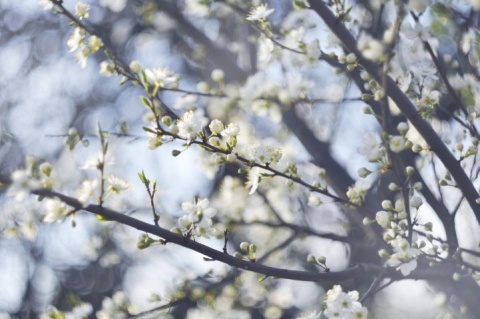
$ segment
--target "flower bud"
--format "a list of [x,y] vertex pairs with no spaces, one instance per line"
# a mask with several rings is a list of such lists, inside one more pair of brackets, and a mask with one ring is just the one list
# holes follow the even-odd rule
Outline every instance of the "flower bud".
[[227,162],[233,163],[234,162],[237,160],[237,156],[235,154],[231,153],[232,154],[228,154],[226,157]]
[[219,147],[221,146],[221,142],[219,138],[217,136],[213,136],[208,139],[209,144],[215,146],[215,147]]
[[223,124],[220,120],[216,119],[215,119],[213,120],[212,120],[209,126],[209,127],[213,134],[218,135],[216,134],[221,134],[224,129],[224,125]]
[[392,182],[393,183],[390,183],[388,187],[390,191],[398,191],[400,189],[398,185],[397,184]]
[[385,249],[381,249],[378,253],[381,258],[383,259],[387,259],[391,256],[390,255]]
[[350,64],[356,63],[357,59],[354,53],[351,53],[347,55],[345,61]]
[[225,74],[223,70],[219,69],[214,69],[211,74],[211,77],[213,81],[218,82],[222,82],[224,80]]
[[248,251],[249,249],[249,245],[251,245],[247,242],[242,242],[240,245],[240,249],[244,251]]
[[412,147],[412,151],[415,153],[418,153],[422,151],[423,149],[423,147],[418,144],[414,144]]
[[402,122],[397,125],[397,130],[401,135],[405,135],[408,131],[409,128],[407,123],[406,122]]
[[207,82],[203,81],[202,81],[197,84],[197,90],[201,93],[209,93],[210,89],[209,84]]
[[176,135],[179,133],[179,129],[177,125],[176,124],[172,124],[169,128],[171,134]]
[[325,265],[327,260],[325,256],[321,256],[319,257],[318,258],[318,262],[323,265]]
[[129,66],[132,71],[132,72],[137,73],[141,72],[142,70],[142,65],[137,61],[132,61]]
[[392,202],[389,200],[383,200],[381,204],[383,209],[388,210],[393,210],[394,208]]
[[414,172],[414,168],[411,166],[407,166],[405,170],[407,175],[407,176],[411,177],[412,176]]
[[237,252],[236,252],[232,255],[236,258],[242,259],[243,257],[243,255],[241,253]]
[[172,124],[172,120],[170,116],[164,116],[161,118],[161,122],[168,126],[170,126]]
[[411,206],[417,209],[423,204],[423,200],[418,196],[412,196],[412,197],[410,201]]
[[358,171],[357,173],[359,177],[364,178],[371,174],[372,172],[366,168],[365,167],[361,167]]

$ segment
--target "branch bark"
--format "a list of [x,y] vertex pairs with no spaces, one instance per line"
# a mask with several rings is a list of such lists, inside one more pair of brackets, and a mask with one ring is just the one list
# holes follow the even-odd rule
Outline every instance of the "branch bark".
[[370,264],[360,264],[341,271],[320,273],[304,271],[291,270],[272,267],[240,259],[185,237],[171,232],[161,227],[154,226],[107,208],[91,204],[85,207],[76,199],[54,191],[42,189],[34,191],[31,193],[50,198],[56,198],[77,210],[81,210],[101,216],[107,220],[114,221],[135,228],[139,230],[159,237],[163,239],[168,243],[172,243],[200,253],[214,260],[219,261],[234,267],[258,273],[270,277],[296,280],[301,281],[324,282],[339,282],[352,279],[361,276],[372,276],[386,271],[383,267]]

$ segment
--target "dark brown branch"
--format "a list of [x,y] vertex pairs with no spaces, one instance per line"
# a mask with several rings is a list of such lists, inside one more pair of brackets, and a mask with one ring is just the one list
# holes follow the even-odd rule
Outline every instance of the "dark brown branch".
[[[439,158],[449,171],[459,187],[464,194],[474,213],[479,223],[480,221],[480,206],[475,202],[479,195],[471,181],[459,163],[432,128],[429,123],[422,118],[417,109],[406,95],[402,92],[393,79],[387,77],[385,92],[395,102],[402,112],[410,121],[429,145],[431,149]],[[360,64],[378,83],[382,83],[382,79],[384,74],[380,67],[374,62],[363,57],[357,47],[357,42],[348,30],[333,14],[325,3],[320,0],[311,0],[310,3],[312,8],[323,20],[330,29],[340,40],[348,51],[354,53],[357,57]]]
[[[33,192],[34,194],[46,197],[59,199],[71,207],[98,215],[107,220],[114,221],[137,229],[144,232],[160,237],[168,243],[172,243],[200,253],[214,260],[222,262],[231,266],[265,275],[271,277],[304,281],[322,282],[327,281],[339,282],[362,276],[369,276],[378,274],[386,271],[383,267],[370,264],[360,264],[344,270],[335,272],[321,273],[292,270],[272,267],[247,261],[234,257],[185,237],[169,231],[161,227],[154,226],[115,211],[98,205],[91,204],[85,207],[77,199],[49,190],[38,190]],[[391,275],[395,275],[394,271]]]

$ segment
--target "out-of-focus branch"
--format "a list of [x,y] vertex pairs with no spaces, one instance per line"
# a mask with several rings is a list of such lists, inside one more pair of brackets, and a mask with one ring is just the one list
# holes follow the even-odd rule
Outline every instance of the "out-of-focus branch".
[[235,81],[244,81],[248,76],[248,72],[238,67],[233,54],[218,45],[204,34],[203,32],[198,29],[176,9],[173,5],[162,0],[158,0],[157,3],[160,9],[163,11],[176,21],[180,30],[194,41],[203,45],[205,50],[205,53],[209,60],[214,62],[216,67],[223,69],[225,72],[226,76]]

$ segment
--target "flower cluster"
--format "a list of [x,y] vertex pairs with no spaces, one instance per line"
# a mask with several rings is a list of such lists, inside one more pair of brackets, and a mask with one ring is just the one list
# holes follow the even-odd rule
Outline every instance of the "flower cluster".
[[[421,253],[420,248],[424,246],[425,244],[415,242],[411,243],[407,238],[410,231],[407,219],[410,218],[406,212],[403,201],[397,200],[394,206],[388,199],[382,202],[383,210],[376,213],[375,222],[384,229],[383,238],[392,247],[393,253],[391,254],[385,250],[381,250],[379,254],[385,261],[385,266],[395,267],[405,276],[409,275],[417,266],[417,258]],[[423,203],[422,199],[418,196],[412,196],[409,200],[410,206],[418,210]],[[431,224],[428,223],[424,225],[424,231],[431,232]],[[396,190],[399,187],[391,184],[390,189]]]
[[347,192],[346,193],[347,196],[350,202],[355,205],[361,205],[365,196],[367,192],[370,187],[370,184],[363,182],[356,182],[353,186],[349,187]]
[[212,133],[208,140],[209,144],[213,146],[222,150],[230,152],[230,154],[225,155],[225,154],[217,152],[212,155],[212,161],[216,164],[221,164],[225,162],[236,162],[237,157],[234,153],[235,148],[237,144],[237,137],[240,131],[238,124],[232,123],[225,125],[218,119],[215,119],[210,122],[209,128]]
[[278,163],[281,158],[282,154],[281,149],[263,145],[253,145],[248,152],[248,158],[253,162],[258,163],[264,165],[269,165],[273,163]]
[[172,229],[172,231],[176,232],[188,237],[202,237],[209,238],[217,235],[217,230],[213,226],[212,216],[213,218],[216,214],[216,209],[212,208],[208,199],[197,199],[192,202],[183,202],[181,206],[183,211],[187,213],[187,214],[179,218],[178,223],[179,227]]
[[187,143],[191,143],[202,131],[208,122],[207,118],[203,114],[200,110],[195,111],[187,111],[177,122],[178,132],[178,136],[187,140]]
[[96,312],[96,318],[101,319],[120,319],[127,318],[130,312],[131,305],[126,295],[123,291],[118,291],[110,298],[105,298],[102,302],[102,309]]
[[65,217],[69,211],[66,204],[63,202],[55,198],[53,199],[49,198],[45,200],[44,208],[45,206],[45,215],[43,219],[44,222],[47,223],[62,222]]
[[50,163],[45,162],[40,164],[38,163],[36,158],[30,156],[26,158],[26,168],[14,171],[11,176],[12,182],[7,194],[14,197],[16,201],[20,202],[24,200],[32,190],[44,188],[45,189],[50,189],[53,187],[55,180],[53,172],[53,168]]
[[417,262],[416,258],[420,253],[420,249],[412,247],[406,238],[398,236],[389,242],[391,244],[394,253],[390,255],[385,255],[383,250],[380,253],[381,257],[388,257],[385,265],[392,267],[397,267],[397,271],[398,270],[405,276],[409,275],[417,266]]
[[387,149],[383,145],[380,139],[377,134],[370,132],[364,135],[362,143],[359,149],[359,153],[366,158],[368,162],[375,163],[381,161],[387,153]]
[[79,19],[80,20],[88,18],[89,16],[90,5],[82,2],[77,2],[75,8],[75,13],[76,15]]
[[325,309],[323,313],[327,319],[333,318],[354,319],[366,319],[368,315],[368,310],[358,301],[359,295],[357,291],[351,291],[347,293],[343,292],[341,285],[334,285],[326,294],[324,299]]
[[76,27],[67,42],[67,44],[69,51],[75,54],[77,60],[83,69],[85,67],[87,62],[87,58],[104,46],[103,41],[98,37],[94,35],[89,36],[87,41],[86,31],[80,27]]
[[248,242],[242,242],[240,245],[240,252],[238,252],[238,251],[234,253],[234,257],[254,262],[256,261],[256,254],[257,248],[255,244],[251,244]]
[[63,312],[59,310],[52,306],[51,306],[44,312],[38,317],[41,319],[61,318],[68,319],[80,319],[87,318],[93,312],[93,308],[91,304],[87,303],[82,303],[82,304],[75,306],[71,311],[67,312]]

